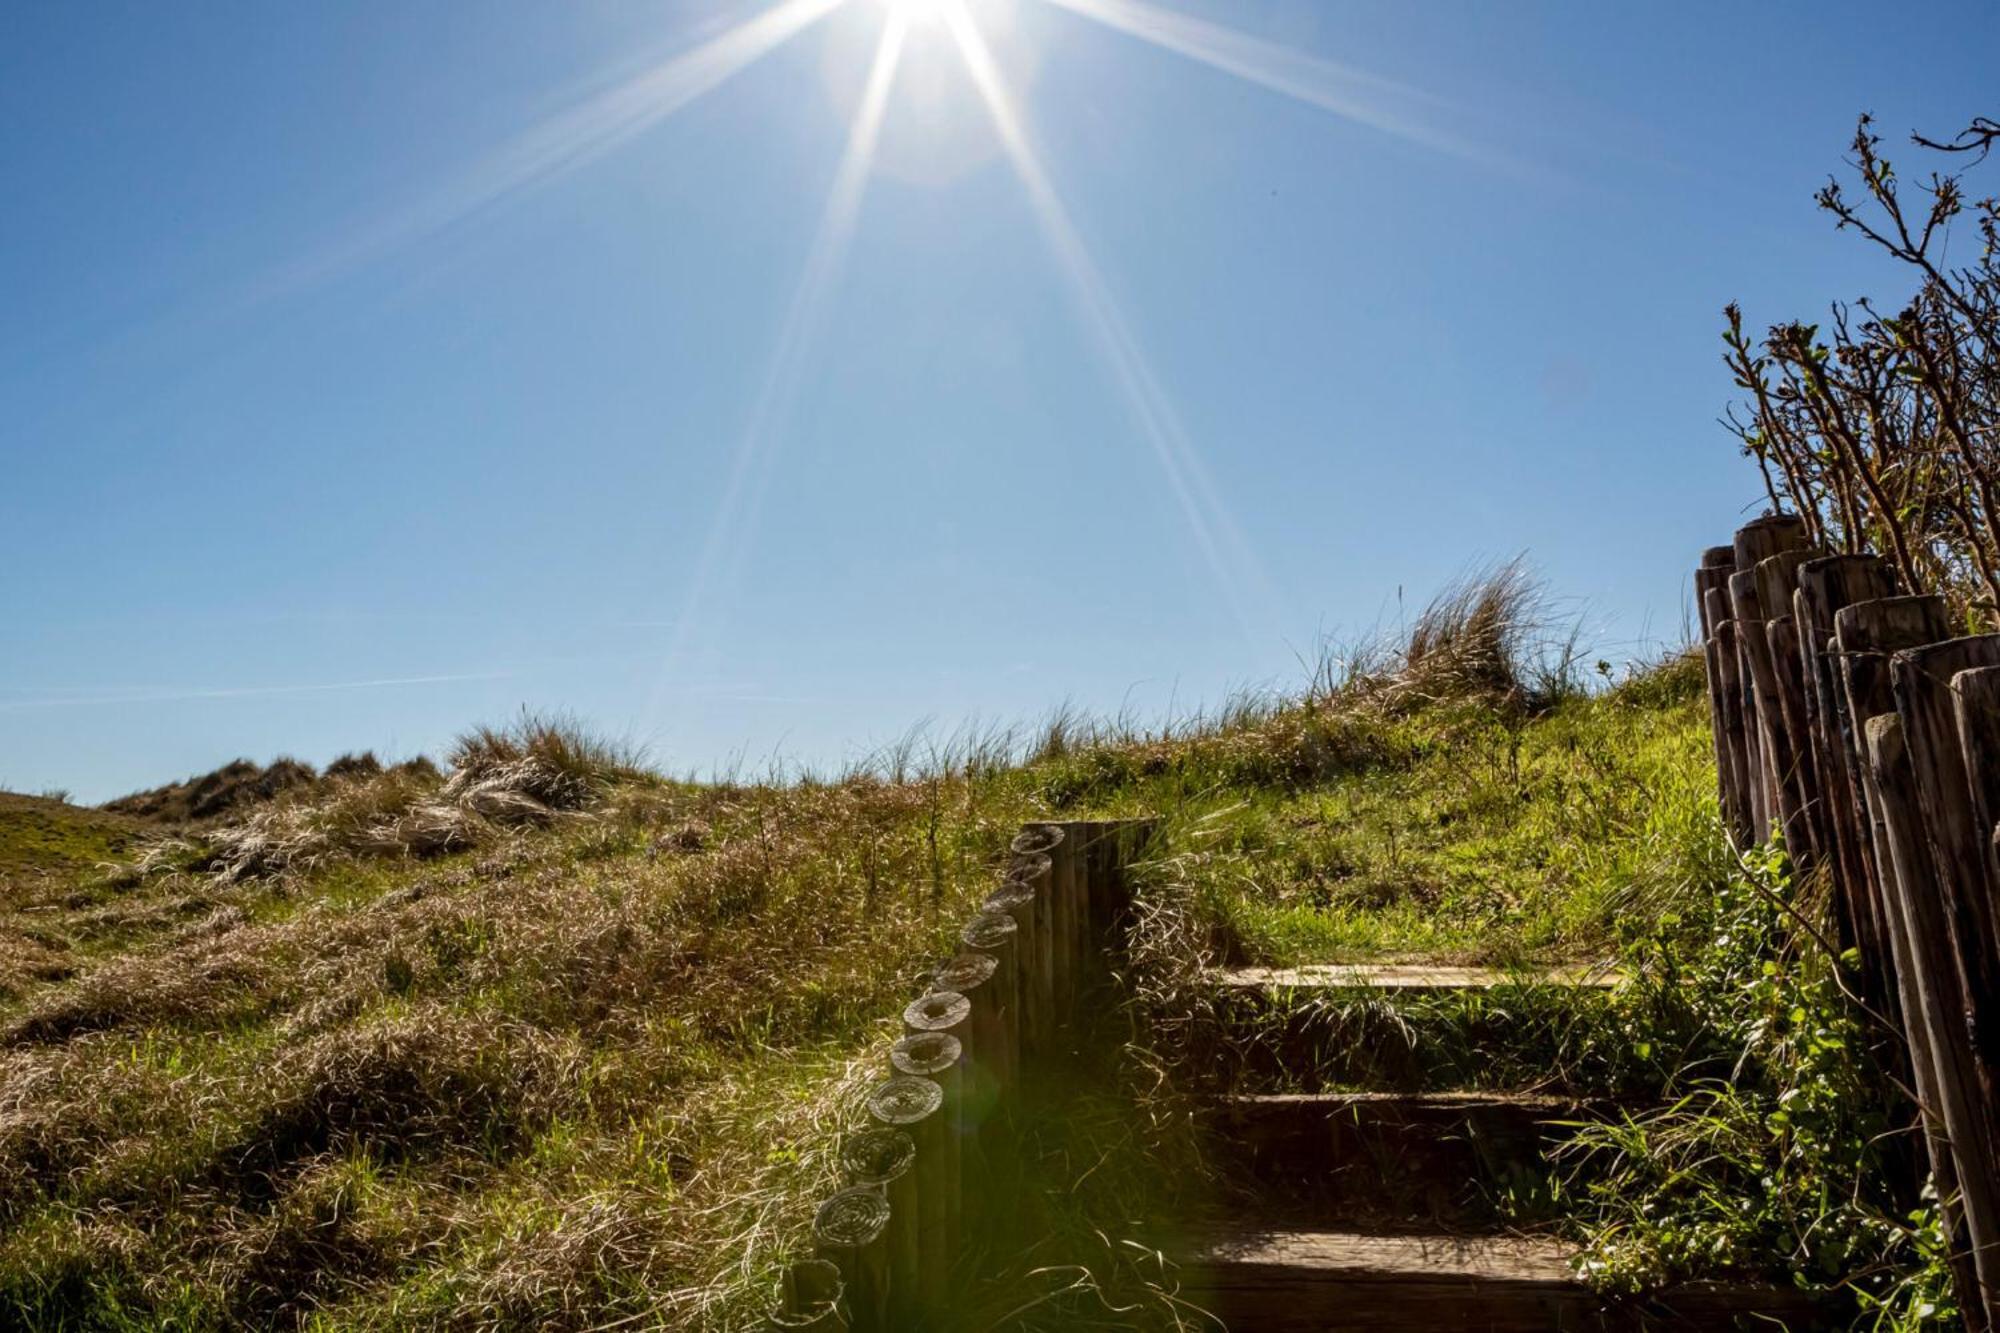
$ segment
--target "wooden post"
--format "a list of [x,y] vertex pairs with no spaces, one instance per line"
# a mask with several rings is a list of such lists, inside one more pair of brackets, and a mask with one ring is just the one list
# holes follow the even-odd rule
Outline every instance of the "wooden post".
[[1000,1076],[1010,1092],[1017,1086],[1023,1063],[1025,1012],[1032,988],[1027,976],[1024,949],[1033,942],[1026,925],[1037,895],[1032,885],[1009,880],[988,895],[981,912],[969,921],[959,937],[965,948],[992,955],[999,965],[991,986],[993,993],[993,1007],[999,1011],[999,1041]]
[[1049,852],[1054,862],[1054,885],[1059,942],[1059,1022],[1067,1047],[1074,1047],[1074,1023],[1079,997],[1090,987],[1092,959],[1089,948],[1088,902],[1089,846],[1096,825],[1090,821],[1067,821],[1049,826],[1061,834],[1061,841]]
[[[1898,653],[1891,660],[1892,685],[1910,757],[1917,799],[1934,863],[1936,892],[1942,903],[1961,988],[1961,1008],[1955,1020],[1963,1032],[1977,1084],[1971,1091],[1976,1129],[1972,1135],[1951,1134],[1978,1272],[1991,1316],[2000,1281],[2000,1219],[1982,1220],[1971,1199],[1975,1191],[2000,1187],[2000,947],[1996,947],[1994,888],[1988,869],[1992,826],[1976,817],[1972,794],[1973,769],[1989,767],[1991,755],[1968,756],[1960,747],[1958,708],[1952,685],[1961,672],[2000,664],[2000,634],[1950,640]],[[2000,1201],[1990,1201],[1994,1212],[2000,1215]]]
[[1725,577],[1723,590],[1711,589],[1706,596],[1710,618],[1715,628],[1704,649],[1718,724],[1716,745],[1723,818],[1733,846],[1740,852],[1747,851],[1757,840],[1752,791],[1754,757],[1745,712],[1736,627],[1728,609]]
[[1920,1119],[1922,1135],[1891,1134],[1882,1138],[1883,1170],[1904,1206],[1917,1207],[1923,1183],[1925,1157],[1942,1194],[1955,1175],[1943,1142],[1943,1123],[1935,1109],[1936,1063],[1920,1011],[1907,922],[1892,885],[1887,833],[1861,727],[1869,718],[1894,712],[1888,665],[1892,652],[1934,640],[1946,631],[1943,604],[1936,598],[1875,598],[1848,602],[1828,615],[1825,609],[1852,595],[1886,586],[1886,572],[1872,568],[1869,557],[1832,557],[1803,566],[1795,605],[1800,608],[1802,644],[1830,623],[1831,639],[1819,654],[1822,724],[1830,757],[1818,770],[1829,788],[1843,780],[1849,808],[1838,817],[1854,854],[1843,852],[1834,887],[1843,918],[1855,923],[1854,946],[1860,954],[1859,987],[1865,1004],[1888,1019],[1896,1036],[1879,1054],[1896,1084],[1911,1089],[1917,1105],[1904,1109],[1891,1094],[1883,1107],[1900,1125]]
[[876,1086],[868,1098],[869,1114],[877,1125],[907,1131],[916,1144],[915,1183],[918,1198],[919,1248],[922,1270],[913,1302],[932,1318],[948,1304],[957,1240],[948,1230],[948,1219],[953,1210],[950,1141],[946,1122],[943,1088],[935,1081],[917,1076],[897,1075]]
[[1768,624],[1754,574],[1739,570],[1729,581],[1739,640],[1751,683],[1767,810],[1772,812],[1794,856],[1807,852],[1811,843],[1804,824],[1797,760],[1785,725],[1781,685],[1772,654]]
[[954,1031],[914,1031],[895,1042],[889,1059],[895,1075],[925,1077],[939,1085],[943,1095],[940,1114],[944,1146],[943,1167],[946,1174],[944,1227],[955,1260],[963,1234],[964,1187],[968,1141],[965,1100],[965,1047]]
[[1021,1030],[1024,1051],[1029,1058],[1024,1060],[1024,1072],[1031,1059],[1038,1059],[1048,1047],[1055,1002],[1053,982],[1055,925],[1054,912],[1053,862],[1045,853],[1016,854],[1010,866],[1007,879],[1027,885],[1036,894],[1030,912],[1033,935],[1021,955],[1021,975],[1025,994]]
[[1864,992],[1875,1006],[1893,1014],[1894,987],[1888,983],[1886,920],[1878,896],[1872,891],[1871,843],[1855,775],[1858,744],[1834,664],[1835,616],[1843,607],[1894,595],[1894,577],[1885,563],[1872,555],[1818,557],[1801,565],[1793,605],[1806,681],[1806,704],[1815,771],[1822,786],[1818,807],[1828,853],[1836,870],[1835,887],[1848,943],[1861,950]]
[[1071,857],[1064,849],[1067,834],[1060,824],[1046,823],[1026,825],[1010,844],[1016,870],[1028,865],[1039,867],[1043,858],[1048,862],[1048,872],[1034,881],[1044,900],[1046,944],[1040,954],[1047,975],[1040,982],[1046,1001],[1042,1038],[1045,1044],[1053,1042],[1067,1012],[1072,981],[1074,916],[1070,885],[1073,877]]
[[1793,614],[1799,568],[1819,554],[1809,548],[1793,548],[1766,558],[1754,568],[1758,600],[1765,616],[1766,643],[1776,687],[1777,716],[1774,722],[1783,735],[1791,767],[1781,775],[1789,788],[1787,805],[1796,812],[1798,830],[1788,829],[1788,835],[1804,839],[1787,844],[1794,861],[1801,868],[1810,868],[1822,858],[1825,838],[1818,807],[1820,788],[1814,767],[1806,699],[1807,684]]
[[[1927,1106],[1926,1131],[1943,1143],[1944,1129],[1933,1090],[1939,1077],[1929,1029],[1922,1013],[1918,961],[1912,955],[1911,926],[1891,859],[1891,832],[1884,824],[1884,800],[1873,772],[1865,729],[1868,720],[1895,711],[1888,667],[1892,653],[1949,636],[1945,604],[1937,597],[1895,597],[1856,602],[1835,612],[1832,654],[1833,691],[1845,724],[1840,740],[1848,747],[1844,760],[1861,814],[1861,837],[1870,849],[1862,864],[1872,914],[1882,923],[1884,955],[1864,961],[1864,993],[1877,998],[1878,1008],[1897,1020],[1904,1035],[1910,1081],[1921,1105]],[[1950,1162],[1932,1151],[1932,1170],[1941,1194],[1950,1194],[1945,1182],[1955,1178]],[[1899,728],[1892,739],[1896,755],[1904,754]],[[1913,822],[1906,833],[1921,840],[1921,827]],[[1907,787],[1895,795],[1909,797]]]
[[1806,684],[1795,623],[1789,614],[1765,622],[1774,675],[1778,685],[1781,714],[1779,724],[1784,731],[1791,758],[1788,806],[1796,812],[1798,828],[1792,836],[1797,840],[1790,849],[1799,868],[1811,870],[1825,859],[1826,838],[1821,828],[1820,807],[1821,789],[1814,765],[1810,733],[1805,717]]
[[819,1254],[839,1267],[851,1327],[858,1333],[890,1333],[899,1326],[891,1320],[889,1259],[886,1237],[890,1220],[890,1205],[879,1188],[856,1186],[841,1190],[823,1202],[814,1217],[814,1235]]
[[[1970,822],[1974,830],[1986,833],[1974,853],[1984,872],[1985,891],[1975,894],[1984,923],[1984,953],[2000,965],[2000,915],[1996,915],[1996,894],[2000,894],[2000,879],[1993,860],[1991,834],[2000,812],[2000,665],[1961,670],[1949,682],[1959,749],[1967,773]],[[2000,1045],[2000,1030],[1986,1033],[1990,1044]]]
[[1968,756],[1960,749],[1958,711],[1952,686],[1955,676],[1973,668],[2000,665],[2000,634],[1957,639],[1897,653],[1891,663],[1892,684],[1916,779],[1919,804],[1929,836],[1967,1002],[1963,1021],[1967,1024],[1989,1118],[1990,1143],[2000,1147],[2000,933],[1996,933],[1995,891],[1987,870],[1992,822],[1980,822],[1973,807],[1970,758],[1982,768],[1991,764],[1992,756]]
[[1735,571],[1733,545],[1707,548],[1694,575],[1694,598],[1699,619],[1717,774],[1718,811],[1732,846],[1740,852],[1752,845],[1748,818],[1743,802],[1741,771],[1741,716],[1731,716],[1736,707],[1734,673],[1734,626],[1724,633],[1730,618],[1726,600],[1728,577]]
[[1765,742],[1765,721],[1760,712],[1753,663],[1753,640],[1762,643],[1762,610],[1756,596],[1754,573],[1740,569],[1726,581],[1731,623],[1735,628],[1739,656],[1737,673],[1742,690],[1743,712],[1750,744],[1752,814],[1756,822],[1755,842],[1760,844],[1772,838],[1778,819],[1771,762]]
[[775,1304],[769,1322],[771,1327],[793,1333],[836,1333],[847,1326],[840,1313],[843,1284],[838,1266],[826,1260],[812,1259],[789,1264],[782,1274]]
[[1977,1172],[1984,1136],[1974,1060],[1962,1021],[1964,998],[1915,794],[1917,786],[1901,718],[1893,713],[1868,718],[1863,725],[1869,789],[1878,834],[1877,857],[1889,893],[1890,923],[1905,1022],[1935,1181],[1952,1247],[1954,1278],[1968,1329],[1990,1330],[1993,1317],[1981,1293],[1994,1290],[1995,1255],[1991,1238],[2000,1233],[2000,1181]]
[[841,1146],[840,1159],[850,1185],[871,1187],[881,1192],[889,1205],[889,1218],[885,1240],[889,1266],[889,1304],[895,1317],[905,1320],[916,1315],[912,1299],[920,1292],[922,1265],[920,1217],[915,1140],[902,1129],[877,1127],[850,1134]]
[[1707,595],[1712,592],[1726,592],[1726,579],[1735,569],[1735,550],[1733,545],[1712,547],[1705,550],[1695,574],[1694,597],[1703,640],[1713,637],[1718,623]]
[[1964,673],[2000,664],[2000,634],[1982,634],[1905,650],[1890,659],[1890,674],[1924,823],[1936,872],[1936,890],[1956,960],[1962,1005],[1958,1018],[1972,1059],[1974,1134],[1952,1133],[1952,1155],[1958,1164],[1958,1188],[1966,1204],[1966,1225],[1989,1322],[2000,1315],[2000,1202],[1989,1195],[2000,1188],[2000,948],[1994,929],[1994,884],[1988,872],[1993,829],[1974,812],[1974,775],[1991,768],[1993,755],[1967,755],[1960,747],[1960,711],[1954,688]]
[[1809,535],[1803,520],[1794,515],[1765,515],[1739,528],[1733,540],[1734,572],[1726,581],[1727,595],[1738,626],[1739,674],[1744,691],[1746,723],[1751,752],[1752,802],[1758,842],[1769,837],[1774,825],[1786,823],[1779,798],[1779,776],[1788,771],[1787,757],[1770,753],[1769,719],[1764,716],[1764,701],[1769,696],[1775,713],[1775,679],[1765,682],[1771,673],[1763,623],[1767,617],[1757,596],[1754,570],[1760,562],[1781,552],[1805,547]]
[[[1979,667],[1958,672],[1950,683],[1960,752],[1965,762],[1973,828],[1987,832],[1978,851],[1986,873],[1984,888],[1978,895],[1990,931],[1983,947],[1989,975],[2000,962],[2000,940],[1991,933],[2000,926],[1995,920],[1995,894],[2000,892],[2000,859],[1996,859],[1996,821],[2000,819],[2000,667]],[[1976,1025],[1971,1037],[1977,1049],[1983,1037],[1987,1049],[1980,1054],[1989,1067],[1996,1063],[1990,1049],[2000,1037],[1989,1029],[1982,1033]],[[2000,1321],[2000,1278],[1990,1278],[1987,1293],[1989,1320]],[[1988,1169],[2000,1174],[2000,1124],[1996,1127]],[[1989,1117],[2000,1122],[2000,1105],[1988,1102]],[[2000,1260],[1987,1266],[2000,1275]]]
[[[891,1062],[898,1074],[925,1077],[942,1089],[942,1103],[937,1118],[940,1156],[936,1159],[945,1176],[942,1186],[943,1211],[941,1224],[942,1244],[952,1263],[956,1262],[961,1233],[965,1130],[964,1038],[970,1035],[971,1000],[959,993],[933,990],[907,1005],[903,1017],[908,1034],[891,1048]],[[919,1074],[916,1065],[928,1066]]]
[[1883,838],[1862,728],[1868,719],[1895,711],[1889,673],[1889,659],[1894,652],[1950,638],[1949,618],[1941,597],[1907,596],[1857,602],[1834,613],[1834,663],[1845,715],[1851,722],[1849,767],[1867,822],[1867,839],[1874,852],[1865,864],[1869,889],[1886,924],[1891,922],[1889,868],[1883,857]]
[[[963,1120],[969,1133],[979,1134],[996,1111],[1003,1092],[1012,1086],[1006,1009],[1011,1000],[1012,974],[1003,974],[999,953],[980,950],[968,940],[967,949],[978,950],[959,954],[938,969],[933,978],[934,987],[966,996],[971,1010],[962,1030],[966,1056]],[[1016,927],[1012,919],[1002,915],[991,921],[982,913],[961,934],[987,939],[993,931],[1005,931],[999,945],[1009,956]]]

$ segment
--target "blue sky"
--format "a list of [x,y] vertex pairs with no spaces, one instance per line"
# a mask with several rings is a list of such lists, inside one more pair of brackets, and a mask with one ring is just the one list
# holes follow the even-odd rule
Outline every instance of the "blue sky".
[[[459,729],[528,707],[568,709],[676,771],[852,760],[925,720],[1029,721],[1059,702],[1150,715],[1293,679],[1319,636],[1365,631],[1475,562],[1522,553],[1588,616],[1608,656],[1680,632],[1687,568],[1760,494],[1715,418],[1732,392],[1717,357],[1721,305],[1739,298],[1757,325],[1901,282],[1811,207],[1862,109],[1895,141],[1992,113],[2000,12],[1988,4],[1752,6],[1160,0],[965,0],[1015,135],[1001,132],[946,15],[870,0],[773,13],[770,3],[165,5],[79,0],[0,13],[0,786],[100,799],[246,756],[438,752]],[[843,175],[887,24],[908,22],[871,155]],[[854,207],[825,226],[841,178]]]

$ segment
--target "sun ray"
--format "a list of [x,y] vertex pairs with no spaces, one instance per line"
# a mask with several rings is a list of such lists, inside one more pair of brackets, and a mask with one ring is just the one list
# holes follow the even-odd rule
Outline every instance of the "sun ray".
[[728,478],[694,568],[661,673],[645,713],[645,732],[656,726],[679,669],[700,627],[716,577],[737,560],[755,519],[775,454],[772,446],[798,392],[806,364],[806,354],[814,344],[856,228],[864,192],[878,146],[887,103],[906,42],[910,22],[903,13],[893,10],[884,26],[820,222],[749,421],[733,452]]
[[533,127],[404,211],[378,220],[274,272],[249,296],[250,304],[285,296],[347,273],[383,255],[438,234],[513,195],[546,183],[599,157],[711,91],[844,4],[848,0],[784,0],[704,42],[596,93]]
[[1429,92],[1334,61],[1304,54],[1221,25],[1139,0],[1047,0],[1053,5],[1327,112],[1434,149],[1494,165],[1521,166],[1434,123],[1456,109]]
[[1251,604],[1263,615],[1276,603],[1267,579],[1215,489],[1170,400],[1158,380],[1027,137],[1026,129],[989,47],[961,0],[941,0],[944,16],[976,88],[987,107],[1004,150],[1023,185],[1038,222],[1072,286],[1129,407],[1142,430],[1196,542],[1247,634],[1255,634]]

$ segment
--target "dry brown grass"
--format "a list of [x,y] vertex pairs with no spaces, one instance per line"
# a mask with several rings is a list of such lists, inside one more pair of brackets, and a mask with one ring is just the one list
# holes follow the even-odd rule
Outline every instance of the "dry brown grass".
[[186,863],[191,846],[202,852],[194,861],[224,883],[310,870],[340,859],[431,858],[490,844],[509,830],[545,826],[597,805],[616,786],[650,782],[632,753],[586,736],[571,720],[525,715],[509,728],[481,728],[462,737],[453,750],[448,778],[422,760],[385,769],[370,756],[352,756],[336,761],[322,778],[306,777],[258,800],[245,816],[159,847],[135,868],[140,875]]
[[104,804],[105,810],[164,823],[187,823],[229,816],[269,801],[290,790],[313,785],[318,776],[310,766],[290,758],[279,758],[266,767],[242,758],[206,774],[128,795]]

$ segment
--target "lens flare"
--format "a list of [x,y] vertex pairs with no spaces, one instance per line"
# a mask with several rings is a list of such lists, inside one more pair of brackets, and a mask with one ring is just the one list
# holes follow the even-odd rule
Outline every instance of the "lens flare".
[[1254,635],[1257,621],[1266,618],[1277,603],[1269,583],[1213,485],[1170,400],[1158,380],[1027,137],[1024,124],[983,35],[962,3],[949,0],[944,15],[971,77],[987,107],[1004,150],[1021,181],[1045,238],[1072,286],[1087,321],[1211,571],[1247,635]]
[[878,0],[879,4],[888,12],[891,18],[909,24],[936,24],[943,21],[945,9],[951,0]]
[[785,0],[697,46],[591,96],[529,130],[405,210],[370,223],[271,274],[249,295],[246,305],[276,299],[341,276],[398,249],[429,238],[518,193],[542,185],[609,152],[709,92],[845,4],[848,0]]
[[643,733],[650,733],[657,724],[696,634],[701,631],[714,582],[734,564],[753,524],[776,456],[773,446],[795,400],[806,365],[806,354],[814,343],[853,236],[878,143],[888,99],[906,43],[910,24],[892,11],[878,44],[863,95],[852,120],[847,143],[798,287],[791,302],[748,426],[736,445],[727,482],[693,572],[662,670],[644,715]]
[[1231,28],[1138,0],[1047,0],[1050,4],[1329,113],[1443,152],[1499,166],[1522,167],[1436,124],[1441,117],[1464,114],[1428,92],[1340,63],[1313,56],[1255,38]]

